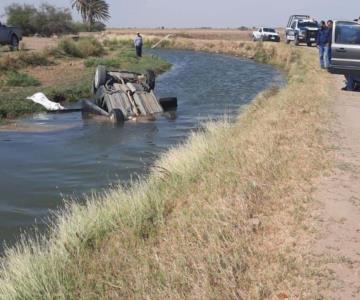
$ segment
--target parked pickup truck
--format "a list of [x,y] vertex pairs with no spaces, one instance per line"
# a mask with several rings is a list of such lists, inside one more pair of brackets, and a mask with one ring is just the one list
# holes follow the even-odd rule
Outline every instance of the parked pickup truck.
[[356,81],[360,82],[360,24],[355,22],[349,21],[335,21],[333,27],[332,37],[331,56],[331,61],[329,69],[328,69],[330,73],[336,74],[349,75],[353,76]]
[[20,41],[22,40],[22,31],[20,28],[14,27],[9,27],[0,23],[0,45],[9,45],[11,50],[18,50]]
[[272,28],[261,27],[256,31],[254,31],[252,35],[253,39],[253,41],[269,41],[280,42],[280,37],[276,30]]
[[295,45],[299,45],[301,43],[306,43],[309,47],[316,43],[318,33],[319,29],[318,23],[314,20],[310,19],[310,16],[306,15],[294,15],[289,18],[285,34],[285,40],[287,44],[293,41]]

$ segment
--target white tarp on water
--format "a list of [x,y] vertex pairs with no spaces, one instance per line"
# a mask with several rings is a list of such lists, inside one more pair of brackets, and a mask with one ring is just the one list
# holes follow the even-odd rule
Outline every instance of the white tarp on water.
[[48,110],[53,111],[57,110],[61,110],[66,109],[58,103],[50,101],[43,93],[37,93],[29,97],[25,98],[41,105],[47,109]]

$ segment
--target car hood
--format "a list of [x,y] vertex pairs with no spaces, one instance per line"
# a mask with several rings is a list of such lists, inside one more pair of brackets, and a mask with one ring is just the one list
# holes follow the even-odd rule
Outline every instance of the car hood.
[[265,32],[262,34],[267,35],[279,36],[279,34],[277,33]]
[[320,30],[318,28],[310,27],[304,27],[299,30],[317,31]]

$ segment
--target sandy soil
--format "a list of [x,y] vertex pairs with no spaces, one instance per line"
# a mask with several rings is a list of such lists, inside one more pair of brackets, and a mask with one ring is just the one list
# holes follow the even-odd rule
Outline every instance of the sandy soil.
[[58,38],[52,38],[32,37],[24,37],[22,41],[22,47],[24,47],[26,49],[33,51],[38,51],[48,48],[56,47],[57,44],[59,40]]
[[77,80],[79,78],[79,74],[84,71],[85,67],[82,59],[68,59],[62,60],[57,62],[57,64],[50,66],[40,66],[29,68],[27,69],[27,73],[39,79],[43,86],[46,87],[51,86],[55,84],[70,82]]
[[335,170],[331,176],[323,179],[314,198],[320,201],[319,218],[323,225],[323,233],[321,239],[316,242],[314,249],[316,254],[325,262],[331,276],[330,283],[327,279],[324,291],[324,299],[360,299],[360,116],[360,93],[340,91],[343,84],[343,77],[339,76],[335,80],[335,95],[334,108],[335,120],[330,138],[331,147],[335,160]]

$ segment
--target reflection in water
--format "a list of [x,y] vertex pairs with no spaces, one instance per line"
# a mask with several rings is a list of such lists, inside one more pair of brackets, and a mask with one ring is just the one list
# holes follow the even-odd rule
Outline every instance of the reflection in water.
[[128,122],[122,127],[112,125],[108,123],[83,120],[80,113],[37,115],[23,119],[19,124],[29,132],[13,131],[0,132],[0,240],[12,241],[21,228],[26,228],[47,216],[50,209],[56,209],[62,202],[63,198],[81,199],[85,193],[101,190],[118,181],[127,181],[134,174],[145,174],[149,167],[159,155],[171,146],[184,140],[191,130],[196,130],[202,122],[211,119],[220,118],[225,114],[232,116],[236,114],[240,106],[247,103],[260,91],[272,85],[282,84],[281,74],[269,66],[257,64],[250,61],[226,56],[184,51],[158,50],[157,54],[173,63],[173,69],[158,78],[156,92],[160,97],[177,96],[179,106],[176,114],[172,114],[167,117],[160,117],[154,122]]

